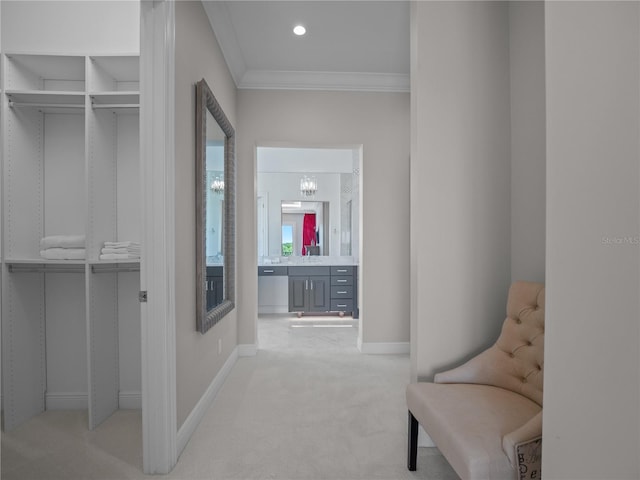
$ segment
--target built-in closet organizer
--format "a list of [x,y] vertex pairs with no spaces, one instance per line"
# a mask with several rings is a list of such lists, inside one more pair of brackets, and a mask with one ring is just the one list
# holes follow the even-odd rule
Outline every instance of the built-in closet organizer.
[[[141,241],[139,155],[139,56],[117,55],[76,56],[55,55],[5,54],[3,60],[2,126],[3,130],[2,351],[4,429],[10,430],[45,409],[88,409],[88,428],[93,429],[119,408],[140,408],[140,356],[139,259],[103,261],[99,258],[104,241]],[[40,238],[53,235],[85,235],[85,258],[80,260],[44,260],[40,255]]]

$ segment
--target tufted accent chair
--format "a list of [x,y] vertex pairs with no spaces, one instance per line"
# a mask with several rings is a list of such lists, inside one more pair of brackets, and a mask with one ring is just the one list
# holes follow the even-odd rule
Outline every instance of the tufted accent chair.
[[409,470],[416,470],[418,424],[422,425],[461,478],[470,479],[540,478],[544,355],[544,284],[517,281],[510,287],[507,304],[507,316],[503,324],[501,333],[494,345],[459,367],[435,375],[433,383],[421,382],[410,384],[407,388],[407,403],[409,411]]

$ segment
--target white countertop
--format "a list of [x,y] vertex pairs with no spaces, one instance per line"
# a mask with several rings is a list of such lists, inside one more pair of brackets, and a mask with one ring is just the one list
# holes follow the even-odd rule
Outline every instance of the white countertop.
[[258,266],[321,266],[344,265],[358,265],[358,261],[356,258],[349,256],[293,256],[289,257],[259,257],[258,262]]

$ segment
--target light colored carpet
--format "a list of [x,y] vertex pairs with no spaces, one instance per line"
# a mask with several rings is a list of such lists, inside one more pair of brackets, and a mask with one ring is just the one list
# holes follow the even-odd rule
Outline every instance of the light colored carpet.
[[[259,351],[257,356],[239,359],[172,472],[165,479],[247,480],[252,479],[306,480],[407,479],[457,479],[456,474],[436,449],[419,448],[417,473],[406,470],[407,423],[404,391],[409,375],[409,360],[407,355],[361,355],[356,348],[357,329],[353,320],[322,317],[316,319],[270,316],[259,321]],[[58,412],[48,411],[8,434],[2,434],[2,480],[35,480],[117,480],[151,478],[141,474],[141,421],[139,411],[119,411],[92,433],[87,430],[85,412]]]

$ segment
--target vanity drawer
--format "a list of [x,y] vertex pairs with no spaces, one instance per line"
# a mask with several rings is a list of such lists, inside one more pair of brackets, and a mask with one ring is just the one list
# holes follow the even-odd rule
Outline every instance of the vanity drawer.
[[353,274],[353,266],[332,266],[331,269],[331,275],[334,276],[352,276]]
[[221,266],[207,266],[206,269],[206,276],[209,277],[222,277],[223,275],[223,267]]
[[292,266],[288,268],[288,276],[328,276],[330,271],[330,267],[326,266]]
[[349,299],[342,300],[338,299],[331,299],[331,311],[340,312],[353,312],[354,309],[353,304],[354,306],[353,300]]
[[288,267],[284,266],[258,266],[258,276],[286,276],[288,273]]
[[331,299],[353,299],[353,286],[331,286]]
[[334,286],[345,286],[349,285],[349,286],[353,285],[353,277],[352,275],[346,276],[338,276],[332,275],[331,278],[331,285]]

